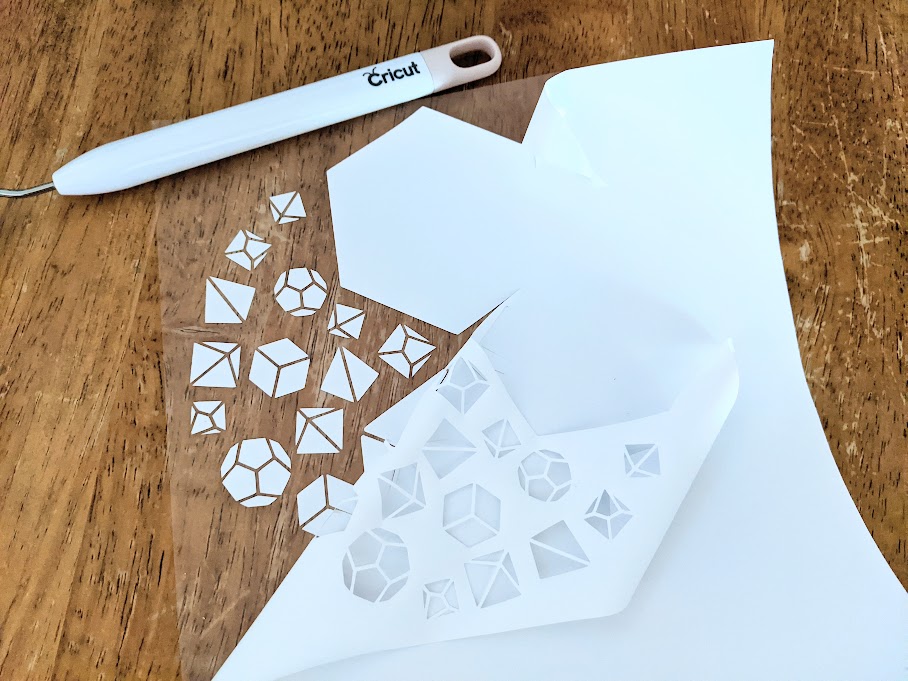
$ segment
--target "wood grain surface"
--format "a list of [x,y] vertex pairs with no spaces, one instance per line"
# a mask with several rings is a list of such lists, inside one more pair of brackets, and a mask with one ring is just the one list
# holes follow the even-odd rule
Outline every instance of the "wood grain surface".
[[[619,1],[363,2],[339,3],[220,2],[0,1],[0,186],[26,186],[46,181],[52,168],[106,141],[474,33],[488,33],[501,43],[505,60],[496,80],[507,81],[591,63],[770,37],[775,39],[773,133],[775,186],[781,241],[805,370],[840,471],[868,527],[901,582],[908,585],[908,366],[904,339],[908,325],[908,236],[905,225],[906,163],[905,43],[908,15],[903,4],[857,0],[851,3]],[[0,205],[0,679],[180,678],[177,599],[162,373],[163,342],[156,235],[180,182],[169,180],[109,197],[72,199],[49,195]],[[219,199],[230,197],[245,165],[297,153],[292,141],[266,151],[193,172],[186,181]],[[368,397],[376,411],[388,393]]]

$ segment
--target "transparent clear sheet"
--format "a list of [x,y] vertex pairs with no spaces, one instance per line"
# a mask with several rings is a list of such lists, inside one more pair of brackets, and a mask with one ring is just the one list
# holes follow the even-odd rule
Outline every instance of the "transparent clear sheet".
[[[167,452],[170,467],[177,599],[183,674],[189,680],[212,678],[313,537],[298,527],[295,494],[316,477],[326,473],[353,482],[363,472],[360,439],[364,426],[445,367],[473,330],[455,336],[339,288],[325,171],[392,128],[423,105],[520,142],[546,78],[541,77],[442,95],[403,105],[163,181],[158,218],[162,311],[165,350],[164,379],[168,425]],[[278,442],[293,458],[292,473],[284,494],[269,506],[246,509],[227,494],[220,479],[221,464],[230,447],[243,438],[266,437]],[[311,356],[308,380],[303,391],[273,400],[247,379],[253,353],[260,344],[287,337]],[[342,407],[344,411],[344,443],[339,455],[296,456],[293,412],[299,407]],[[327,282],[328,298],[316,315],[294,318],[276,306],[271,292],[280,273],[292,266],[316,269]],[[240,344],[240,369],[236,389],[190,386],[190,368],[194,342],[231,342]],[[318,390],[338,346],[348,347],[380,371],[364,400],[350,403]],[[376,360],[378,349],[400,322],[428,338],[438,348],[412,380],[406,379]],[[256,288],[248,318],[241,324],[205,324],[205,282],[210,276]],[[248,272],[224,256],[228,245],[240,230],[250,230],[271,245],[260,265]],[[365,310],[366,320],[359,340],[343,340],[328,333],[328,318],[336,302]],[[224,401],[226,431],[212,434],[190,434],[193,401]],[[299,190],[308,217],[284,224],[276,224],[269,209],[269,196]],[[380,201],[363,186],[363,201]]]

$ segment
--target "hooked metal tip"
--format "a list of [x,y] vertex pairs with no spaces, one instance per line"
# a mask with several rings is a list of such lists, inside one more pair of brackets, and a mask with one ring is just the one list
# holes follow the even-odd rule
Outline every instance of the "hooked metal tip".
[[53,182],[50,182],[26,189],[16,190],[0,189],[0,197],[17,198],[22,198],[39,194],[55,189]]

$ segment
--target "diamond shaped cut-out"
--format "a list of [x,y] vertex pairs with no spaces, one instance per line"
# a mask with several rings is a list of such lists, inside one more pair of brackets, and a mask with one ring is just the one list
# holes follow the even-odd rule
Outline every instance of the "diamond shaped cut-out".
[[425,611],[426,619],[432,619],[457,612],[459,607],[455,583],[453,579],[448,578],[425,584],[423,588],[423,603]]
[[379,350],[379,357],[401,374],[408,378],[412,378],[428,360],[430,354],[436,348],[427,339],[406,325],[400,324],[395,329]]
[[269,204],[274,220],[279,224],[287,224],[306,217],[306,213],[299,193],[294,191],[273,196],[270,199]]
[[633,478],[646,477],[655,477],[660,475],[661,470],[659,454],[657,446],[653,444],[629,444],[625,446],[624,460],[625,462],[625,471],[628,476]]
[[476,448],[450,421],[444,419],[422,449],[423,454],[433,470],[439,478],[444,478],[475,454]]
[[590,564],[588,557],[567,525],[564,521],[560,521],[533,536],[529,543],[540,578],[545,579],[586,567]]
[[359,339],[365,319],[365,312],[361,309],[340,304],[336,304],[329,319],[328,330],[330,334],[343,338],[350,339]]
[[223,432],[226,428],[226,408],[224,402],[219,400],[213,401],[199,401],[193,402],[191,410],[191,434],[215,434]]
[[597,499],[593,501],[586,513],[585,521],[605,538],[614,539],[633,517],[628,508],[619,500],[604,490]]
[[502,419],[483,430],[483,434],[487,445],[495,458],[501,458],[511,453],[522,445],[516,433],[508,420]]
[[382,515],[385,519],[398,517],[418,511],[425,507],[425,498],[422,483],[417,464],[413,463],[407,466],[385,472],[380,476],[378,481],[382,505]]
[[256,268],[263,260],[271,245],[265,242],[263,238],[248,230],[240,230],[225,250],[226,257],[245,269],[250,271]]
[[498,551],[475,558],[466,563],[464,567],[476,605],[483,608],[495,605],[517,597],[521,594],[516,571],[509,553],[502,551]]
[[296,441],[297,453],[304,454],[335,454],[340,452],[343,447],[343,409],[335,408],[301,408],[297,410],[296,421]]

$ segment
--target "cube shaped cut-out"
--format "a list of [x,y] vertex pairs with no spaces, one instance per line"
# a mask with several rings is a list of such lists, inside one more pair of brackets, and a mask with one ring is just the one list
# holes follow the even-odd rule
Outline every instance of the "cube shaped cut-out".
[[290,478],[290,458],[280,444],[273,440],[262,438],[255,438],[242,441],[232,446],[221,465],[221,476],[224,487],[235,500],[248,507],[256,507],[270,505],[282,494]]
[[354,486],[331,475],[321,475],[297,494],[297,509],[299,522],[303,530],[318,536],[344,531],[357,505],[357,495]]
[[230,243],[225,251],[226,257],[247,270],[252,271],[262,262],[271,246],[261,237],[248,230],[240,230]]
[[541,501],[549,502],[558,500],[565,495],[570,488],[571,482],[571,475],[569,466],[562,456],[556,452],[543,449],[530,453],[521,463],[518,469],[518,478],[520,486],[530,496]]
[[226,408],[224,402],[219,400],[212,401],[197,401],[192,403],[191,412],[191,435],[201,434],[204,435],[221,433],[225,431],[226,427]]
[[273,218],[279,224],[287,224],[306,217],[305,209],[299,193],[295,191],[277,195],[270,197],[269,204]]
[[617,536],[633,517],[627,506],[604,490],[593,502],[588,509],[585,516],[585,521],[605,538],[613,539]]
[[517,574],[510,554],[502,550],[475,558],[467,562],[464,567],[474,600],[478,607],[483,608],[499,604],[517,597],[521,595]]
[[431,353],[435,348],[427,339],[406,325],[399,324],[379,350],[379,357],[402,375],[411,379],[427,362]]
[[471,483],[445,496],[443,508],[443,526],[445,531],[465,546],[472,547],[497,535],[500,529],[501,501],[477,483]]
[[661,466],[658,447],[653,444],[629,444],[625,446],[624,458],[625,464],[625,471],[628,476],[634,478],[646,478],[659,476],[661,471]]
[[308,354],[287,338],[285,338],[260,346],[255,352],[249,374],[250,381],[271,397],[276,398],[288,395],[303,389],[306,384],[310,362]]
[[344,584],[354,595],[373,603],[387,601],[399,592],[406,583],[410,569],[408,550],[399,536],[381,528],[376,528],[362,534],[351,543],[342,561],[342,569]]
[[413,464],[385,472],[379,478],[378,482],[380,492],[383,518],[387,519],[407,515],[425,508],[425,498],[422,483],[417,464]]
[[485,378],[473,364],[459,356],[455,361],[453,366],[448,372],[441,384],[436,391],[444,397],[462,414],[466,414],[490,387]]
[[434,619],[449,614],[456,613],[459,609],[456,587],[453,579],[448,578],[425,584],[423,588],[423,602],[426,619]]
[[327,283],[317,271],[306,268],[294,268],[280,274],[274,287],[274,295],[277,302],[284,310],[294,316],[300,317],[313,315],[321,308],[327,297]]

